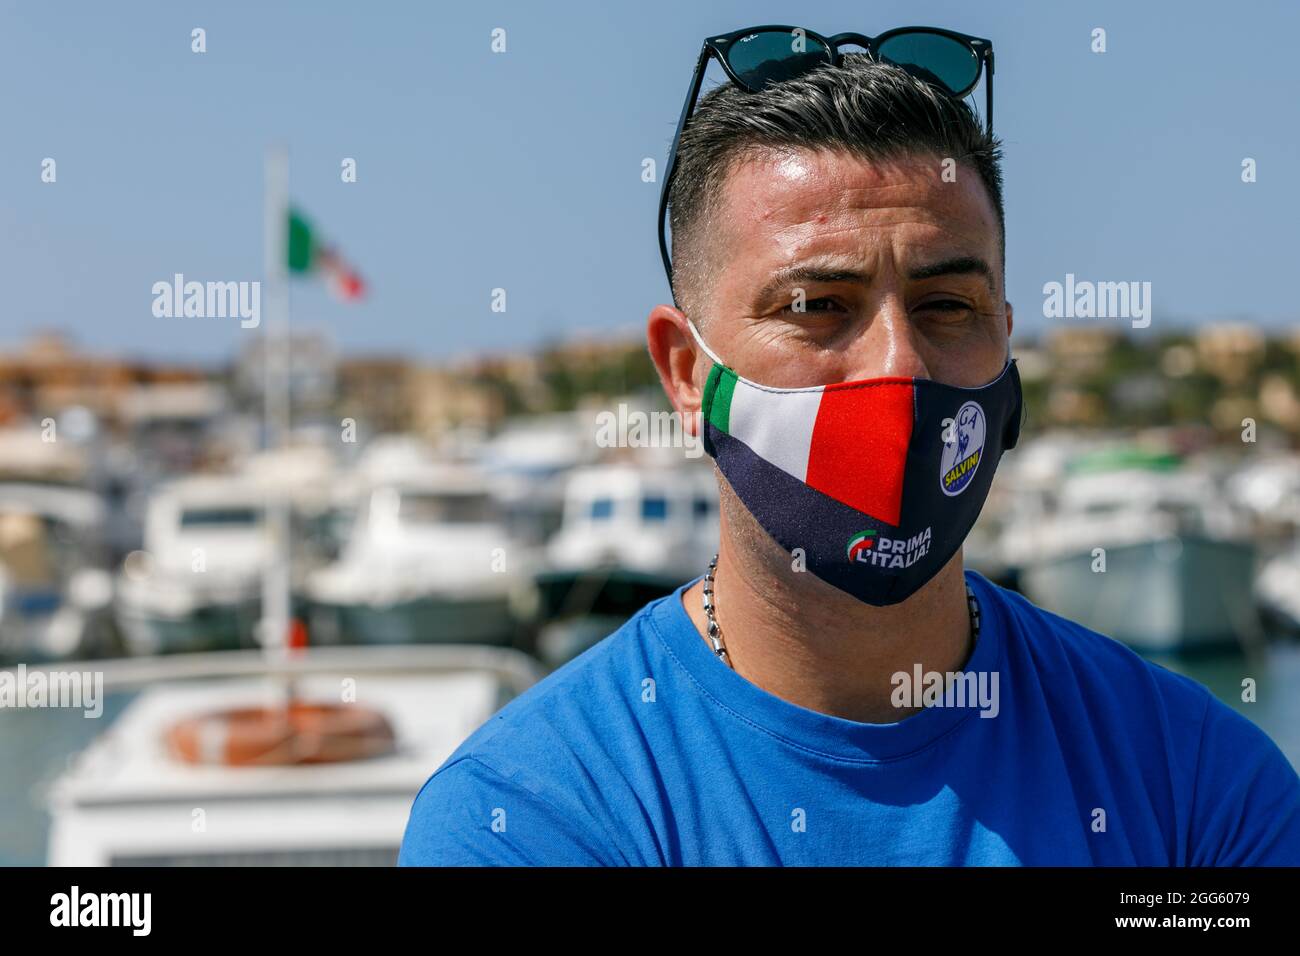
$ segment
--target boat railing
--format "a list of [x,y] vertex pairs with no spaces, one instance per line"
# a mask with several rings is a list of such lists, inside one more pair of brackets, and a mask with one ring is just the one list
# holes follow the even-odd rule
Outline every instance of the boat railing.
[[339,672],[377,674],[488,672],[515,694],[521,693],[545,676],[546,670],[529,655],[514,649],[485,645],[449,644],[306,648],[283,654],[270,655],[259,649],[204,652],[132,658],[112,658],[23,665],[27,678],[40,673],[50,676],[72,672],[102,673],[104,691],[127,691],[158,683],[216,678],[259,677],[287,678]]

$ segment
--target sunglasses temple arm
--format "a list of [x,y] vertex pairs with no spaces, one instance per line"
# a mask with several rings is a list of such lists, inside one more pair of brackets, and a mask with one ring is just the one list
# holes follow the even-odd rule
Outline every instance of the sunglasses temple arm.
[[993,126],[993,87],[994,65],[994,56],[991,48],[987,56],[986,97],[987,132],[991,135]]
[[658,231],[660,251],[671,294],[673,273],[666,235],[666,215],[670,190],[676,167],[676,154],[682,133],[702,87],[704,76],[711,51],[707,44],[703,44],[698,57],[691,84],[683,105],[670,151],[659,202],[659,227]]

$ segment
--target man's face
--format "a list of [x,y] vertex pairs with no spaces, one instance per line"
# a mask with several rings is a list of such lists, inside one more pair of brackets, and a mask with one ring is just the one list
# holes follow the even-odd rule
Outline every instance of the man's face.
[[[990,199],[976,172],[961,164],[945,183],[941,158],[921,157],[875,164],[841,153],[799,151],[789,155],[765,154],[733,168],[726,181],[712,232],[705,238],[714,267],[707,277],[705,339],[740,375],[774,387],[812,386],[887,375],[917,376],[966,387],[980,386],[996,376],[1005,362],[1012,312],[1004,297],[997,219]],[[802,289],[805,311],[797,311],[796,294]]]

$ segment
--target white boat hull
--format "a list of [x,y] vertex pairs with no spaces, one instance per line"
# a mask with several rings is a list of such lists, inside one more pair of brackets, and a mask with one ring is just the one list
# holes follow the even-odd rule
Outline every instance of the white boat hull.
[[1036,605],[1147,652],[1172,652],[1238,644],[1258,638],[1259,622],[1252,596],[1254,551],[1250,544],[1189,536],[1179,538],[1106,547],[1106,572],[1094,572],[1091,549],[1045,558],[1020,570],[1020,588]]
[[129,653],[136,656],[164,653],[197,652],[257,647],[255,632],[260,613],[260,599],[253,598],[246,601],[205,605],[179,615],[164,615],[147,609],[119,604],[116,615],[117,624]]
[[479,597],[426,596],[387,605],[354,604],[338,605],[317,602],[310,609],[308,619],[309,640],[314,644],[371,644],[478,643],[504,645],[512,643],[516,627],[508,595],[496,594]]

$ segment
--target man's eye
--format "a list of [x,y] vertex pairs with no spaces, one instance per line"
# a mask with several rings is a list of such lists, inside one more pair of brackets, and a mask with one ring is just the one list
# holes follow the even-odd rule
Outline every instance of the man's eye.
[[921,311],[931,311],[957,314],[973,311],[972,305],[958,300],[936,300],[921,304],[918,308]]
[[826,296],[807,300],[801,304],[797,300],[791,302],[786,308],[786,312],[801,313],[822,312],[840,308],[839,302]]

